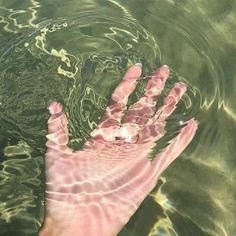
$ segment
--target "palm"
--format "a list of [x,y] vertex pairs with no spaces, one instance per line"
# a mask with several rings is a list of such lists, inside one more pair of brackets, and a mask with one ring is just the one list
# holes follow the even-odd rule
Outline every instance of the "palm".
[[189,120],[179,133],[166,148],[159,153],[153,161],[148,160],[147,156],[157,140],[165,134],[165,120],[174,110],[176,105],[186,90],[186,86],[182,83],[176,83],[164,101],[163,106],[156,111],[156,100],[164,86],[169,73],[168,67],[164,66],[157,70],[147,83],[146,91],[143,97],[129,108],[125,117],[123,115],[129,95],[136,88],[137,78],[142,74],[140,65],[134,65],[128,70],[119,86],[115,90],[104,115],[97,128],[91,133],[91,137],[85,144],[83,150],[73,152],[67,146],[68,139],[67,126],[67,119],[59,103],[54,102],[48,107],[51,114],[49,121],[49,132],[47,145],[46,164],[47,191],[46,198],[46,215],[43,227],[39,235],[76,236],[91,236],[95,235],[108,236],[114,236],[120,231],[144,199],[155,186],[160,175],[175,158],[182,152],[192,139],[198,126],[195,120]]

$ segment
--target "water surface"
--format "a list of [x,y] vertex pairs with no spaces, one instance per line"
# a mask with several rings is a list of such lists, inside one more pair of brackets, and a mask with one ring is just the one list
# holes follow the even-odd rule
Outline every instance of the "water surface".
[[[236,232],[234,221],[236,214],[235,200],[236,162],[235,156],[236,148],[236,69],[235,65],[236,57],[236,1],[231,0],[221,1],[147,0],[116,1],[86,0],[54,1],[44,0],[39,2],[35,0],[7,1],[1,0],[0,5],[0,132],[0,235],[35,236],[43,220],[44,182],[44,160],[48,113],[46,107],[53,99],[63,103],[70,121],[70,146],[77,149],[81,147],[97,123],[114,89],[120,81],[125,70],[134,63],[141,62],[144,68],[143,77],[149,74],[161,64],[168,64],[173,71],[166,90],[177,80],[186,82],[190,88],[169,121],[169,133],[179,121],[195,116],[199,122],[199,129],[193,142],[175,163],[163,175],[156,188],[144,202],[137,212],[119,235],[124,236],[234,236]],[[129,102],[135,101],[140,95],[145,85],[142,81]]]

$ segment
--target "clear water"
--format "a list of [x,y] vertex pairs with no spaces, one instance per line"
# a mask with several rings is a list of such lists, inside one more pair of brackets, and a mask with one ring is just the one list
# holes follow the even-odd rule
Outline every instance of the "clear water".
[[[175,163],[164,173],[158,185],[119,235],[128,236],[234,236],[236,232],[235,220],[236,214],[235,195],[236,167],[236,76],[235,72],[236,50],[236,0],[215,1],[151,0],[146,1],[136,0],[125,1],[77,0],[64,1],[60,0],[44,0],[39,2],[35,0],[0,0],[0,175],[0,236],[27,236],[36,235],[43,219],[44,179],[44,159],[48,113],[46,108],[49,102],[55,100],[62,102],[66,107],[66,111],[70,120],[70,145],[75,148],[80,148],[99,119],[113,90],[119,82],[125,70],[133,63],[142,62],[144,69],[143,76],[148,75],[161,64],[168,64],[172,70],[170,82],[176,79],[184,81],[189,85],[189,89],[178,108],[177,114],[170,122],[174,123],[179,119],[195,116],[200,123],[198,132],[193,142]],[[135,96],[140,94],[138,89]]]

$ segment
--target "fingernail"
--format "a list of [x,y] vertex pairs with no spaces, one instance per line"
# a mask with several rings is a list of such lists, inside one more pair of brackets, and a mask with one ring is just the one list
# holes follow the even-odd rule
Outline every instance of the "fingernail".
[[182,85],[186,87],[187,87],[187,84],[181,81],[179,81],[178,84]]
[[134,65],[141,67],[142,69],[142,64],[141,63],[137,63]]
[[159,69],[161,72],[162,73],[166,74],[168,76],[170,72],[170,70],[169,66],[165,65],[161,66]]

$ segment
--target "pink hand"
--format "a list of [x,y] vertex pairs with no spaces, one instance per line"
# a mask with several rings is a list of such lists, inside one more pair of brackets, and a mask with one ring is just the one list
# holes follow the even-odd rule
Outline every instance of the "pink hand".
[[160,175],[181,153],[193,139],[197,128],[197,122],[193,119],[188,121],[179,133],[161,153],[157,154],[153,161],[148,160],[147,156],[157,140],[165,134],[165,119],[173,112],[178,102],[187,89],[184,83],[176,83],[164,101],[164,105],[156,111],[156,100],[163,89],[169,73],[168,67],[164,66],[157,70],[147,83],[145,95],[129,108],[126,115],[122,117],[129,96],[136,86],[138,77],[142,74],[140,65],[134,65],[128,70],[120,84],[114,92],[103,117],[98,126],[92,133],[90,139],[85,144],[83,150],[73,152],[67,146],[68,140],[67,119],[60,104],[56,102],[50,104],[49,109],[51,116],[48,122],[48,128],[49,132],[47,145],[48,149],[46,155],[46,213],[44,223],[39,233],[39,236],[115,236],[128,221],[144,199],[155,186]]

